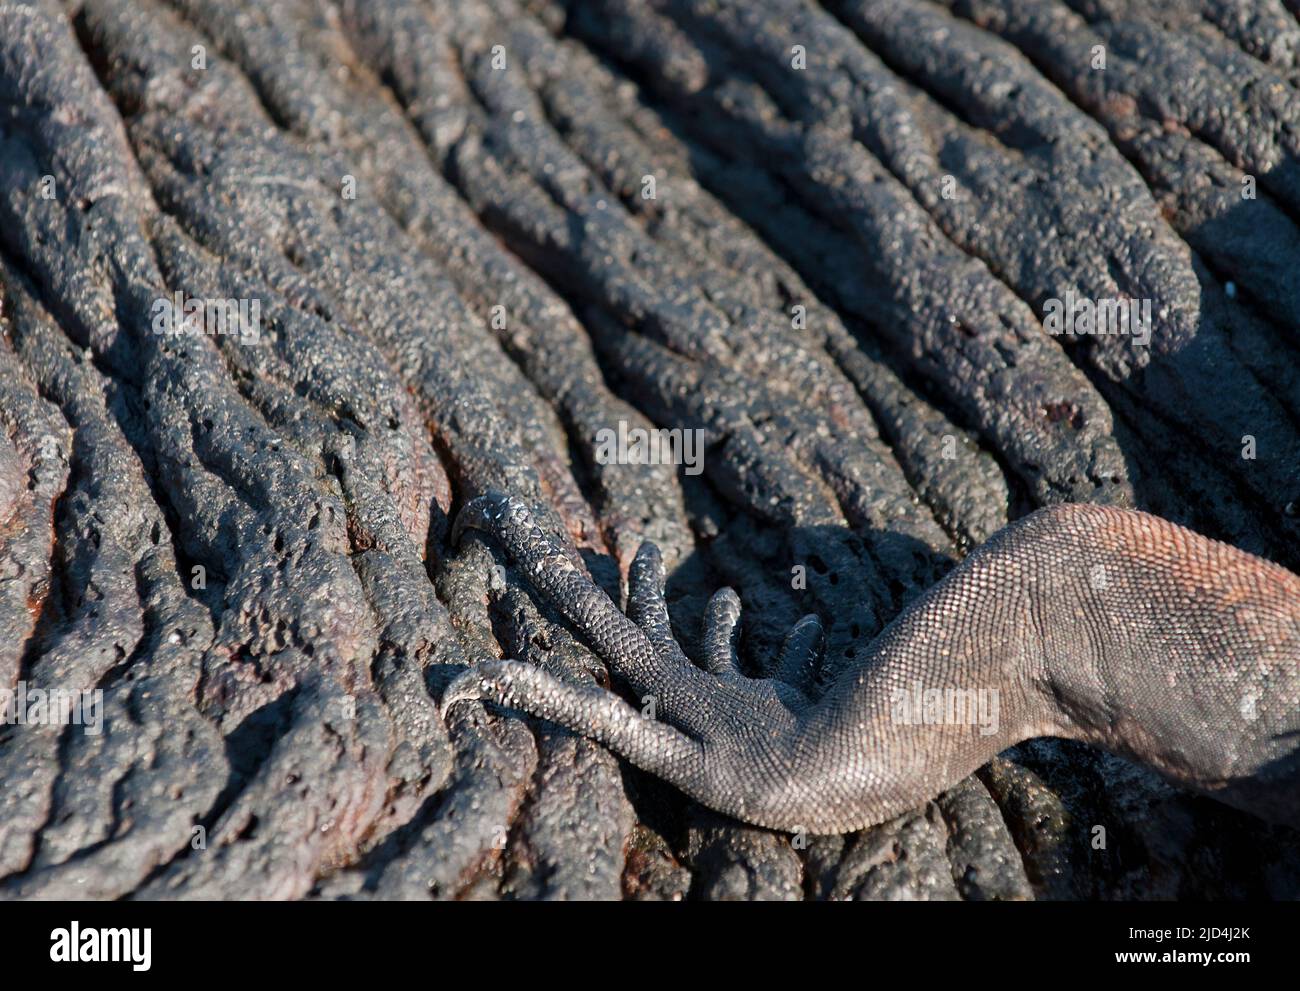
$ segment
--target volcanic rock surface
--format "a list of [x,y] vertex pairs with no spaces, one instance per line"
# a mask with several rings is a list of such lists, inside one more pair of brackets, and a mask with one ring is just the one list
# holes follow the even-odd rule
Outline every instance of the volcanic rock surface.
[[[850,836],[786,836],[725,820],[568,732],[474,704],[439,716],[440,689],[478,658],[513,656],[573,679],[607,679],[603,665],[486,541],[449,539],[455,510],[489,488],[521,497],[617,600],[640,541],[662,547],[675,632],[695,657],[705,601],[722,584],[741,595],[743,664],[762,674],[794,621],[815,612],[828,630],[828,678],[849,665],[904,604],[1010,519],[1061,500],[1136,506],[1300,569],[1300,0],[456,0],[49,0],[0,6],[0,688],[102,692],[103,729],[44,724],[0,726],[0,898],[1300,898],[1300,835],[1175,789],[1126,761],[1059,740],[1024,743],[909,815]],[[1050,335],[1043,323],[1055,300],[1150,301],[1150,335]],[[602,431],[698,430],[702,470],[603,458]],[[244,333],[170,333],[159,312],[187,299],[256,303]]]

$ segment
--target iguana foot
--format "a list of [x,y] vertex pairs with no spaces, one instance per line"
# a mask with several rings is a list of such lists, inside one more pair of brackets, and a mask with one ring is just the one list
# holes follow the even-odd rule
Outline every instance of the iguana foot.
[[479,529],[496,539],[529,579],[594,647],[615,675],[634,690],[640,709],[598,686],[567,684],[531,665],[511,660],[485,660],[456,679],[443,695],[443,712],[468,699],[481,699],[548,720],[603,743],[613,751],[714,807],[744,810],[747,800],[738,782],[759,753],[788,750],[796,738],[799,713],[808,708],[822,637],[817,617],[807,616],[791,630],[776,669],[781,678],[753,679],[742,673],[736,652],[741,603],[732,589],[721,589],[707,607],[702,667],[693,664],[672,635],[664,593],[665,574],[658,548],[644,542],[630,567],[627,616],[599,589],[552,538],[535,525],[526,507],[516,499],[493,493],[474,500],[462,512],[454,528],[457,540],[467,528]]

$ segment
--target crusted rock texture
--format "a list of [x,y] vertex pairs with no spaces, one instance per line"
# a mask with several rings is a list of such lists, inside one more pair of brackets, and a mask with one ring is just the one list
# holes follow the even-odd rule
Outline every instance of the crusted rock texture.
[[[0,691],[92,693],[101,726],[36,719],[0,726],[0,898],[1028,899],[1300,898],[1300,834],[1175,788],[1145,769],[1079,743],[1040,739],[1014,747],[927,804],[856,834],[807,837],[749,827],[706,810],[584,738],[474,702],[440,715],[439,695],[481,659],[518,658],[567,681],[609,683],[603,663],[491,541],[451,534],[455,511],[488,490],[509,494],[618,603],[642,540],[662,551],[672,632],[693,658],[713,590],[738,592],[740,667],[760,672],[801,615],[818,614],[826,633],[826,678],[852,664],[886,623],[998,529],[1038,508],[1070,501],[1138,508],[1300,570],[1300,1],[1290,0],[41,0],[0,3]],[[1043,321],[1066,298],[1150,303],[1150,334],[1051,334]],[[694,432],[698,465],[610,459],[604,437],[660,428]],[[198,318],[180,334],[165,318],[179,300],[255,304],[242,322]]]

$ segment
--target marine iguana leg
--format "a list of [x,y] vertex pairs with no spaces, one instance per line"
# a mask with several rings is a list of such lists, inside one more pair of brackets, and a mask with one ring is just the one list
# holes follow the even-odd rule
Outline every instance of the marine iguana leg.
[[[747,678],[731,665],[735,606],[726,594],[710,603],[706,653],[717,676],[692,666],[670,636],[655,553],[644,548],[634,565],[631,601],[644,629],[626,618],[531,520],[521,503],[492,494],[471,502],[458,522],[492,534],[556,606],[589,638],[616,675],[656,702],[654,720],[596,687],[574,687],[513,662],[487,662],[458,677],[444,697],[444,708],[468,697],[494,700],[593,737],[712,808],[772,828],[843,832],[886,820],[959,781],[1005,747],[1033,736],[1056,735],[1085,740],[1146,763],[1175,781],[1276,821],[1300,822],[1300,579],[1284,569],[1146,514],[1095,506],[1060,506],[1039,511],[1003,529],[897,617],[872,643],[865,659],[811,704],[805,684]],[[819,632],[806,619],[792,631],[777,671],[797,680],[811,671]]]

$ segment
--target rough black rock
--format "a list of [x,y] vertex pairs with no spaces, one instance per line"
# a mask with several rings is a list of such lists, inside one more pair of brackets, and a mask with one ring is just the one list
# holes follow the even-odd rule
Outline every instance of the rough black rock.
[[[642,539],[662,548],[675,636],[694,654],[710,592],[730,584],[744,606],[741,665],[763,671],[798,617],[815,612],[826,630],[826,678],[853,659],[900,608],[1005,523],[1051,502],[1086,501],[1141,507],[1297,569],[1300,559],[1300,12],[1294,0],[762,0],[266,0],[47,0],[0,6],[0,687],[102,691],[103,733],[75,725],[0,725],[0,898],[1123,898],[1300,896],[1300,836],[1178,791],[1120,759],[1056,740],[1025,743],[911,814],[848,837],[782,836],[709,814],[586,740],[476,704],[439,715],[441,689],[478,659],[513,656],[575,681],[607,679],[602,663],[479,537],[453,544],[449,520],[465,501],[492,488],[517,498],[616,599]],[[1042,326],[1050,301],[1069,295],[1153,301],[1152,338],[1051,336]],[[177,298],[257,301],[256,335],[159,333],[158,308]],[[702,471],[604,458],[602,431],[697,430]]]

